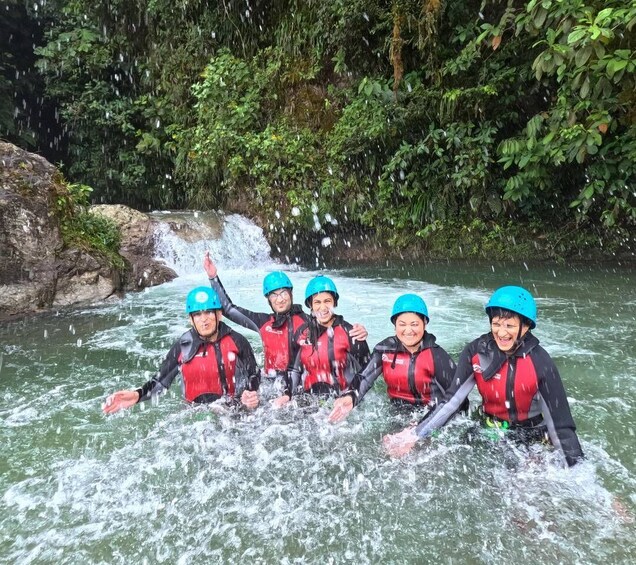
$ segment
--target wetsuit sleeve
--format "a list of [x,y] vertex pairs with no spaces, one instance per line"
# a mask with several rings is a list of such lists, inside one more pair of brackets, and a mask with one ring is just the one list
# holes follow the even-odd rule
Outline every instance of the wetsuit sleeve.
[[370,357],[370,352],[369,347],[366,341],[353,340],[348,333],[350,326],[347,330],[347,334],[349,338],[350,348],[350,353],[355,359],[358,363],[358,367],[365,367],[369,361]]
[[144,401],[164,392],[169,388],[179,372],[179,365],[178,360],[180,352],[180,343],[178,340],[171,348],[162,363],[159,370],[153,378],[147,382],[140,388],[137,389],[139,396],[138,402]]
[[576,427],[572,416],[564,387],[558,371],[553,361],[544,349],[537,347],[532,353],[532,358],[538,378],[539,388],[539,399],[545,424],[552,444],[562,452],[569,466],[573,466],[584,457],[576,431]]
[[452,381],[457,367],[455,363],[445,350],[442,347],[436,346],[431,348],[434,365],[434,371],[433,388],[431,392],[431,400],[436,404],[444,400],[445,392],[451,388]]
[[416,430],[417,435],[421,437],[425,437],[435,430],[446,424],[460,409],[476,383],[472,368],[472,356],[470,344],[462,352],[450,386],[446,391],[444,401],[439,404],[436,409],[417,425]]
[[238,357],[236,366],[235,381],[235,394],[238,399],[244,390],[255,391],[259,389],[260,383],[260,372],[258,368],[253,350],[247,339],[243,335],[233,331],[231,335],[238,349]]
[[375,348],[373,353],[363,370],[356,374],[348,389],[343,392],[341,396],[349,395],[352,397],[355,407],[372,387],[377,378],[383,373],[382,360],[382,353]]
[[265,324],[271,315],[264,313],[257,313],[241,307],[234,305],[225,290],[218,276],[213,278],[209,279],[211,287],[216,291],[219,296],[221,302],[223,314],[230,320],[241,326],[253,331],[259,332],[261,327]]
[[292,363],[288,368],[286,380],[286,388],[283,394],[287,394],[291,398],[301,382],[303,370],[301,358],[301,352],[299,348]]

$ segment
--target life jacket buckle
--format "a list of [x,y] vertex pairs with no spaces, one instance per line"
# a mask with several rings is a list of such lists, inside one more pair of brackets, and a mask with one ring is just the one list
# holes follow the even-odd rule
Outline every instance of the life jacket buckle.
[[489,416],[484,419],[486,427],[495,428],[503,430],[509,430],[510,426],[509,422],[505,420],[496,420]]

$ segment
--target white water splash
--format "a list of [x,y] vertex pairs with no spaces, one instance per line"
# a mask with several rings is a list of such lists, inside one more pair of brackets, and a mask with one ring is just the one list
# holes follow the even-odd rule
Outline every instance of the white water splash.
[[255,267],[273,264],[270,254],[271,250],[261,228],[246,218],[235,214],[226,216],[215,212],[204,212],[186,213],[180,212],[176,214],[156,213],[152,216],[160,221],[156,234],[156,257],[173,269],[181,276],[201,272],[204,253],[209,250],[215,263],[222,268]]

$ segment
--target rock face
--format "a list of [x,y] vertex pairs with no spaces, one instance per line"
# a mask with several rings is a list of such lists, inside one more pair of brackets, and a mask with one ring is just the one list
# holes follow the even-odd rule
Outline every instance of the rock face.
[[83,250],[64,247],[55,210],[56,199],[66,191],[61,176],[55,167],[41,157],[22,150],[11,144],[0,142],[0,321],[57,307],[101,301],[121,291],[137,289],[161,283],[176,277],[172,270],[153,260],[151,220],[144,215],[123,207],[115,207],[114,219],[122,228],[122,254],[130,264],[129,270],[122,274],[98,254],[91,254]]
[[104,216],[112,220],[120,228],[121,240],[120,254],[129,262],[130,270],[126,275],[124,289],[129,290],[140,290],[146,287],[158,285],[176,278],[177,274],[169,267],[153,259],[155,246],[154,238],[156,223],[146,215],[123,205],[97,205],[90,208],[92,213]]

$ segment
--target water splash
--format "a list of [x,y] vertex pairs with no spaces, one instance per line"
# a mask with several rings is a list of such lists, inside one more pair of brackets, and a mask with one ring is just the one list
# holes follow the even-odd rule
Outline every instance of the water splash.
[[209,250],[213,259],[219,267],[246,268],[270,265],[273,261],[270,256],[271,249],[261,229],[245,217],[236,214],[226,215],[214,212],[202,212],[186,213],[181,212],[173,214],[155,213],[150,216],[160,221],[156,231],[156,257],[162,260],[180,275],[185,275],[201,272],[204,253]]

